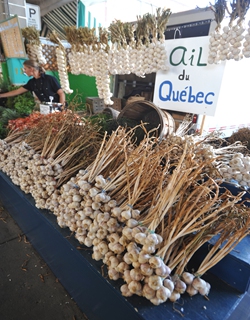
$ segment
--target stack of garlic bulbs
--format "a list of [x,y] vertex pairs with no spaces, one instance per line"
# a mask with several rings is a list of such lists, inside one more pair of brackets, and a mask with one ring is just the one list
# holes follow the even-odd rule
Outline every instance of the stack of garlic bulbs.
[[232,158],[227,164],[223,164],[219,167],[219,171],[221,175],[227,182],[231,182],[232,180],[236,180],[239,185],[243,187],[250,187],[250,158],[249,156],[245,156],[241,153],[235,153]]
[[243,44],[242,54],[243,54],[245,58],[250,58],[250,20],[248,23],[248,28],[247,28]]

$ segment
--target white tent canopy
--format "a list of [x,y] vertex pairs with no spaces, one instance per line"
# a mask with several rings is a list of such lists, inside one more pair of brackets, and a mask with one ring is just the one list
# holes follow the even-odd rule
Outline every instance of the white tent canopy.
[[135,21],[137,16],[142,15],[149,12],[151,13],[155,13],[157,8],[161,7],[162,8],[166,7],[171,9],[173,13],[192,9],[196,9],[198,2],[200,7],[204,7],[209,6],[209,0],[191,0],[187,1],[181,0],[150,0],[128,0],[124,1],[110,0],[80,0],[92,14],[96,17],[98,21],[101,21],[103,25],[107,27],[115,18],[124,22]]

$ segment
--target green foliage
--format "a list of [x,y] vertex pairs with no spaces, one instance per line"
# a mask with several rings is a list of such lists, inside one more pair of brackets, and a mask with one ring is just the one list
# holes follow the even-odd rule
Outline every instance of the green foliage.
[[[8,132],[8,128],[7,128],[9,119],[10,120],[15,119],[31,114],[34,109],[35,105],[35,101],[33,96],[30,92],[26,92],[26,93],[12,97],[6,98],[4,102],[4,107],[0,105],[0,139],[3,139],[7,136]],[[12,86],[7,83],[5,83],[6,87],[5,88],[5,92],[6,92],[17,89],[19,87],[17,86]],[[0,89],[1,87],[1,82],[0,84]]]
[[78,93],[78,90],[76,90],[76,93],[68,95],[66,95],[66,100],[68,103],[68,109],[72,110],[73,112],[80,111],[87,111],[87,110],[82,93]]
[[9,87],[10,83],[2,77],[0,75],[0,92],[7,92]]
[[[27,115],[31,113],[34,109],[35,105],[35,101],[33,95],[29,92],[25,92],[25,93],[12,97],[7,98],[6,104],[5,104],[7,108],[16,110],[20,115]],[[8,88],[9,91],[17,89],[18,87],[12,86]]]
[[110,115],[101,113],[99,114],[95,114],[88,117],[86,117],[92,124],[96,125],[100,128],[100,132],[104,132],[103,133],[106,131],[109,132],[110,130],[110,126],[113,119],[112,119]]
[[[141,122],[140,120],[136,120],[130,119],[123,117],[119,119],[114,119],[111,115],[103,113],[98,113],[85,118],[94,124],[99,126],[99,132],[103,134],[105,133],[106,131],[108,135],[111,135],[113,131],[115,131],[119,126],[122,127],[126,128],[128,130],[135,128],[134,133],[133,141],[138,144],[142,141],[145,135],[145,132],[141,126],[140,127]],[[157,126],[152,125],[144,124],[145,130],[149,131],[156,128]],[[156,131],[152,131],[151,136],[156,135]]]
[[0,106],[0,139],[4,139],[7,135],[8,134],[8,130],[7,125],[8,127],[8,121],[14,119],[20,118],[21,116],[16,110],[8,109]]

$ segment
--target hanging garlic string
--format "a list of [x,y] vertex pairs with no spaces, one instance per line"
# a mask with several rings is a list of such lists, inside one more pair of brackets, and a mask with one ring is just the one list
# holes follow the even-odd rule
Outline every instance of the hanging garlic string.
[[65,93],[69,94],[73,92],[74,91],[70,89],[69,84],[68,74],[67,65],[67,60],[66,51],[62,43],[58,37],[55,31],[53,31],[50,35],[50,41],[51,41],[58,45],[56,49],[56,53],[58,68],[58,72],[60,81],[62,88]]
[[23,37],[27,39],[29,42],[27,45],[29,58],[38,62],[43,65],[47,63],[45,56],[43,54],[43,50],[41,42],[39,36],[39,32],[36,28],[32,26],[33,27],[28,27],[21,29]]

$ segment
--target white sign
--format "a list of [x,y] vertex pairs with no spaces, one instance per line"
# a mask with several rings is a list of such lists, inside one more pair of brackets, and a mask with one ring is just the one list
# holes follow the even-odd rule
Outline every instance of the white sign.
[[32,27],[32,26],[36,28],[37,30],[41,30],[41,22],[40,11],[40,7],[36,5],[26,3],[26,9],[27,25],[28,27]]
[[48,105],[40,104],[40,113],[43,114],[49,114],[50,112],[50,106]]
[[164,71],[157,72],[154,93],[154,97],[153,101],[159,108],[169,110],[208,115],[214,116],[218,99],[225,66],[225,62],[211,65],[207,63],[209,48],[209,36],[203,37],[188,38],[180,39],[166,40],[165,45],[168,55],[169,71],[163,72]]

